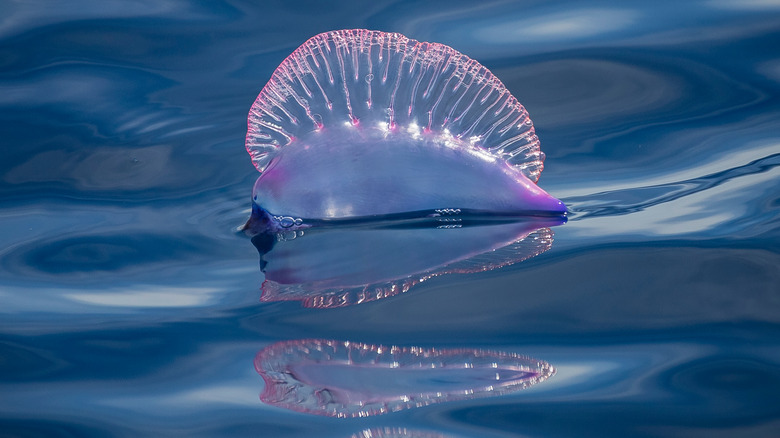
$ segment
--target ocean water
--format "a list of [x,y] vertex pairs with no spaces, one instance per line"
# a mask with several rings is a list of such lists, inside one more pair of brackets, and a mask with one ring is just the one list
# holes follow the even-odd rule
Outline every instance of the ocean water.
[[[653,2],[395,2],[80,1],[9,1],[0,5],[0,437],[228,436],[233,437],[595,437],[780,436],[780,3],[773,0]],[[351,28],[377,29],[448,45],[486,65],[528,109],[547,157],[539,186],[568,204],[569,223],[553,227],[554,241],[544,252],[518,263],[435,276],[393,296],[336,308],[305,307],[300,301],[261,300],[264,277],[257,248],[238,229],[249,217],[252,186],[258,175],[244,148],[247,111],[275,68],[306,39],[324,31]],[[404,348],[446,361],[476,351],[533,357],[554,367],[556,374],[523,390],[468,397],[357,418],[334,418],[264,402],[263,357],[283,346],[300,344]],[[294,362],[312,349],[284,358],[310,379],[345,388],[345,393],[393,394],[459,388],[474,376],[436,371],[394,381],[387,369],[362,373]],[[363,273],[374,259],[370,253],[350,265]],[[318,403],[302,397],[299,407]],[[381,253],[382,266],[394,262]]]

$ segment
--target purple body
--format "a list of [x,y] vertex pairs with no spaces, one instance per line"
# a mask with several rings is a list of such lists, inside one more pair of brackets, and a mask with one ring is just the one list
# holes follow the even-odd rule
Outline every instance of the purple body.
[[489,70],[454,49],[440,44],[414,41],[398,34],[364,30],[343,30],[316,35],[296,50],[278,68],[256,100],[249,114],[246,147],[261,175],[254,188],[253,197],[257,214],[266,214],[276,228],[283,228],[281,217],[304,220],[357,218],[430,211],[438,209],[464,209],[478,213],[540,216],[565,215],[565,205],[535,185],[543,168],[544,157],[527,111]]

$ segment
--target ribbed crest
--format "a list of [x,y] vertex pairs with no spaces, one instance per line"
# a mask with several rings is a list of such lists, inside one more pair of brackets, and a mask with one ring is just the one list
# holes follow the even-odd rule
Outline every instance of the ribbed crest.
[[246,146],[255,166],[262,172],[280,150],[295,140],[319,131],[327,136],[327,129],[352,124],[367,130],[382,125],[390,132],[398,130],[404,132],[412,125],[423,132],[448,133],[471,147],[481,148],[506,161],[533,181],[537,181],[543,168],[543,155],[531,121],[525,109],[487,68],[448,46],[409,39],[397,33],[363,30],[341,30],[320,34],[310,39],[293,52],[276,70],[255,101],[249,113]]

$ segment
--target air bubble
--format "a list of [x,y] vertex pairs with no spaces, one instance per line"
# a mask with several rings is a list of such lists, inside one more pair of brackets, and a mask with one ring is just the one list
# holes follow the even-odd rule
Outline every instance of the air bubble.
[[279,224],[284,228],[289,228],[296,224],[294,218],[290,217],[283,217],[279,219]]

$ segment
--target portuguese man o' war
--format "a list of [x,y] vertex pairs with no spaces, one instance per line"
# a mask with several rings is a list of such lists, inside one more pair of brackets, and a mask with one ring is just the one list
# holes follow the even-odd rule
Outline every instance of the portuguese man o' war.
[[255,359],[255,368],[266,384],[260,398],[268,404],[300,412],[342,418],[366,417],[444,402],[480,398],[513,393],[541,382],[555,374],[555,369],[548,363],[512,353],[462,348],[456,349],[386,346],[330,340],[309,339],[279,342],[268,346],[258,353]]
[[406,292],[419,283],[436,276],[455,273],[483,272],[514,264],[547,251],[553,243],[553,232],[547,227],[561,224],[562,218],[538,218],[511,221],[485,220],[475,221],[460,217],[445,216],[403,221],[373,222],[361,225],[320,227],[303,230],[288,230],[276,233],[260,233],[251,239],[260,254],[260,266],[266,277],[262,287],[261,302],[299,300],[305,307],[334,308],[369,302]]
[[535,185],[543,168],[544,157],[527,111],[486,67],[445,45],[412,40],[399,34],[365,30],[340,30],[317,35],[300,46],[278,67],[253,104],[249,114],[246,147],[260,175],[253,190],[253,213],[246,228],[257,232],[308,227],[321,222],[399,215],[406,217],[425,217],[443,209],[473,214],[520,216],[566,216],[565,205]]

